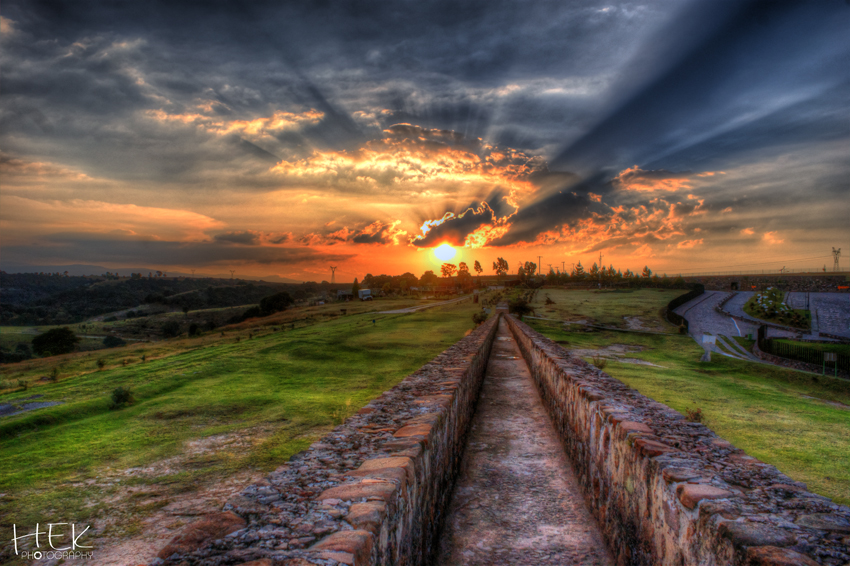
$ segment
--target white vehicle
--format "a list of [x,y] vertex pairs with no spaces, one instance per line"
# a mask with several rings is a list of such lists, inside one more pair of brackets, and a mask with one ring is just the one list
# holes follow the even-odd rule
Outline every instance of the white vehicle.
[[369,301],[373,300],[372,294],[370,289],[362,289],[358,291],[358,296],[361,301]]

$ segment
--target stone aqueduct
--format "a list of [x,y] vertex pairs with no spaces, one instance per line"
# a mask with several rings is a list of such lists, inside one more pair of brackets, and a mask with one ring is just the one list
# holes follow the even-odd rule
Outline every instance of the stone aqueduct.
[[314,565],[426,565],[432,560],[464,451],[465,442],[498,326],[506,323],[517,342],[545,406],[581,484],[587,502],[618,565],[660,565],[845,566],[850,563],[850,509],[811,492],[776,469],[745,454],[701,424],[686,421],[678,412],[646,397],[576,357],[503,311],[375,400],[304,452],[227,502],[222,512],[189,525],[160,553],[155,565],[190,565],[301,566]]

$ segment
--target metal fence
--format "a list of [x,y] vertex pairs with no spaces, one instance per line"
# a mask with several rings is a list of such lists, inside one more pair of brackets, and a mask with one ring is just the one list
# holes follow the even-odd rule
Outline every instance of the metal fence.
[[[763,337],[764,332],[759,332],[759,349],[766,353],[792,360],[803,362],[819,366],[828,374],[832,373],[837,366],[839,372],[850,373],[850,356],[844,354],[825,352],[815,348],[780,341]],[[825,362],[825,354],[831,354],[833,360]]]
[[835,271],[829,270],[825,271],[821,268],[800,268],[796,269],[776,269],[741,271],[726,271],[704,272],[684,272],[671,275],[668,272],[668,276],[696,277],[703,276],[726,276],[749,275],[757,276],[764,275],[808,275],[831,276],[850,276],[850,272],[844,271]]

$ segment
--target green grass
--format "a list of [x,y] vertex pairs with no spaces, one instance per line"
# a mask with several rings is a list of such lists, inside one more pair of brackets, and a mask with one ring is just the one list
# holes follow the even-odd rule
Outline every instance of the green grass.
[[705,423],[719,435],[758,459],[774,465],[792,478],[806,483],[812,491],[826,496],[841,504],[850,504],[850,389],[845,381],[714,355],[711,363],[700,363],[701,348],[688,336],[661,336],[616,332],[567,332],[559,324],[530,320],[531,326],[568,348],[595,349],[617,343],[638,346],[644,350],[629,355],[658,365],[664,368],[622,363],[610,358],[605,371],[643,394],[666,404],[684,414],[686,410],[700,408],[705,416]]
[[[535,308],[537,316],[567,321],[585,320],[596,324],[626,328],[628,324],[625,317],[635,317],[647,328],[658,331],[675,332],[677,328],[661,319],[660,312],[672,299],[683,294],[684,290],[640,289],[606,290],[570,290],[545,288],[538,291],[532,304]],[[554,304],[545,305],[547,294]]]
[[[267,431],[262,440],[243,452],[209,453],[189,460],[180,472],[153,480],[175,492],[192,488],[197,482],[250,467],[264,471],[274,469],[386,389],[394,385],[462,337],[472,326],[471,315],[479,306],[466,302],[407,315],[365,314],[308,322],[306,313],[288,312],[288,320],[300,320],[295,330],[282,330],[283,315],[273,318],[197,338],[134,345],[91,354],[76,354],[25,363],[3,368],[5,381],[26,380],[32,385],[28,391],[8,391],[0,397],[0,402],[18,403],[33,394],[45,395],[39,401],[62,400],[62,405],[0,419],[0,524],[29,524],[48,516],[78,521],[104,513],[104,493],[79,488],[80,483],[114,471],[147,465],[182,453],[188,440],[260,427]],[[130,386],[136,399],[135,405],[111,412],[108,407],[110,392],[118,386]],[[37,380],[52,367],[61,367],[58,384]],[[106,370],[98,372],[94,363],[98,355],[106,357]],[[142,351],[148,360],[141,362]]]
[[737,342],[748,352],[752,352],[752,348],[755,342],[754,340],[751,340],[746,337],[731,336],[730,338],[734,339]]

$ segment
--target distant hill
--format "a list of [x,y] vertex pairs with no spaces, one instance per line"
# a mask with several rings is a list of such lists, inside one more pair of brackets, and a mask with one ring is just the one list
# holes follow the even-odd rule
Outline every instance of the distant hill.
[[[71,276],[99,276],[108,272],[127,277],[134,273],[141,273],[146,277],[148,273],[155,274],[157,270],[148,268],[108,268],[101,266],[85,264],[55,265],[32,265],[10,264],[0,262],[0,269],[8,274],[31,273],[58,273],[62,274],[66,272]],[[272,275],[264,276],[243,276],[239,279],[295,284],[303,283],[303,281]],[[230,279],[230,274],[223,274],[202,275],[198,274],[197,278]],[[168,277],[196,277],[192,273],[175,272],[167,271]]]
[[0,270],[0,322],[5,325],[45,325],[78,323],[92,317],[147,305],[179,310],[186,308],[192,310],[258,304],[263,298],[286,290],[296,301],[309,299],[348,286],[311,283],[287,283],[248,281],[240,279],[223,279],[203,277],[161,277],[71,276],[30,273],[7,273]]

